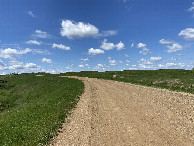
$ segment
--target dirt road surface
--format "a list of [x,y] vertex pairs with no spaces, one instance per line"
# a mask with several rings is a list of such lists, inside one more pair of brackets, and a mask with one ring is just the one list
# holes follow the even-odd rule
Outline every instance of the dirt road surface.
[[76,77],[85,83],[85,91],[77,105],[68,119],[70,122],[64,124],[62,131],[51,144],[57,146],[64,145],[66,146],[71,145],[82,146],[80,145],[91,146],[133,146],[155,145],[166,146],[164,145],[173,146],[194,146],[194,94],[169,91],[165,89],[159,89],[126,83],[104,80],[88,78],[84,78]]

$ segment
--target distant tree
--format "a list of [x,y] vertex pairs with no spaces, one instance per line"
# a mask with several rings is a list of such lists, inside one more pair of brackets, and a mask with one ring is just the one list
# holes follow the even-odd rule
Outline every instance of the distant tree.
[[191,69],[194,70],[194,68]]

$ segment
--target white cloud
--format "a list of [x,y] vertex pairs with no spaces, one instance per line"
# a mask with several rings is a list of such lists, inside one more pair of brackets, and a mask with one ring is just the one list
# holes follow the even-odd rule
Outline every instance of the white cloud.
[[126,64],[126,66],[131,66],[128,64]]
[[5,70],[6,68],[6,66],[2,60],[0,58],[0,70]]
[[117,50],[120,50],[124,49],[124,44],[120,41],[117,45],[116,43]]
[[97,64],[97,67],[103,67],[105,66],[101,64]]
[[142,58],[142,59],[139,60],[142,62],[146,62],[146,60]]
[[141,48],[141,52],[140,50],[139,53],[144,55],[151,54],[150,50],[146,47],[147,45],[142,43],[138,43],[137,46],[139,48]]
[[14,59],[12,58],[17,55],[21,55],[26,54],[32,51],[31,49],[27,48],[24,50],[19,50],[8,48],[7,49],[1,50],[0,51],[0,58],[10,59]]
[[139,48],[144,48],[148,45],[142,43],[138,43],[137,46]]
[[41,45],[42,42],[39,42],[35,40],[30,40],[26,42],[28,44]]
[[29,69],[33,68],[37,68],[37,65],[33,63],[27,63],[25,66],[25,68]]
[[107,43],[107,39],[104,39],[101,46],[99,47],[105,50],[110,50],[116,47],[113,43]]
[[[176,42],[171,40],[166,40],[162,39],[158,42],[161,44],[165,44],[168,46],[165,46],[169,49],[165,51],[168,53],[170,53],[178,51],[183,49],[183,47],[181,45]],[[170,45],[167,45],[168,44]]]
[[187,28],[183,30],[178,34],[179,36],[183,36],[185,40],[194,40],[194,28]]
[[193,6],[189,8],[188,11],[191,12],[194,10],[194,6]]
[[133,44],[132,42],[131,47],[134,47],[134,43]]
[[109,64],[110,66],[114,66],[118,64],[117,63],[116,60],[109,60]]
[[101,70],[105,71],[108,70],[108,66],[107,66],[104,64],[98,64],[92,69],[94,70],[101,71]]
[[36,17],[35,16],[32,11],[28,11],[27,14],[28,14],[32,17]]
[[145,55],[146,55],[151,53],[149,49],[145,48],[144,48],[138,53]]
[[88,50],[88,54],[93,55],[100,54],[104,54],[104,51],[100,49],[94,49],[92,48]]
[[108,56],[108,60],[111,60],[113,58],[109,57]]
[[44,63],[52,63],[52,60],[51,59],[43,58],[42,58],[41,62]]
[[51,38],[51,35],[46,32],[39,30],[35,30],[35,33],[33,34],[32,35],[33,38],[39,38],[44,39]]
[[126,60],[127,63],[128,61],[128,63],[132,61]]
[[161,39],[159,42],[161,44],[172,44],[173,42],[174,41]]
[[55,42],[52,46],[52,48],[58,48],[62,50],[70,50],[70,47],[60,44],[55,44]]
[[89,59],[87,58],[83,59],[83,58],[79,60],[84,61],[89,61]]
[[84,68],[84,65],[77,65],[81,68]]
[[81,22],[77,22],[79,23],[69,20],[62,20],[61,27],[62,25],[61,32],[61,36],[65,36],[70,39],[79,38],[81,38],[93,36],[97,35],[99,30],[93,25],[88,23],[88,24]]
[[46,71],[46,73],[55,74],[64,73],[64,71],[62,69],[58,68],[53,68],[51,69]]
[[139,62],[141,62],[141,65],[152,65],[153,63],[148,60],[142,58],[142,60],[141,58]]
[[40,70],[41,68],[42,67],[35,65],[37,64],[31,63],[24,64],[23,62],[20,62],[16,60],[12,60],[8,63],[11,65],[7,68],[10,70],[21,70],[18,72],[26,72],[30,70]]
[[49,52],[49,51],[45,49],[46,50],[36,49],[32,49],[32,53],[35,54],[48,55],[53,54]]
[[177,59],[173,57],[171,57],[170,60],[172,61],[176,61]]
[[90,68],[90,65],[89,64],[85,64],[86,67],[89,68]]
[[0,60],[0,66],[5,66],[5,65],[1,59]]
[[31,52],[31,49],[27,48],[25,50],[21,50],[19,51],[15,49],[8,48],[0,52],[3,54],[16,55],[20,55],[25,54]]
[[69,64],[66,68],[69,72],[72,71],[73,71],[74,67],[74,65],[72,63],[70,66]]
[[124,54],[124,56],[128,58],[129,56],[130,55]]
[[150,57],[150,60],[153,61],[161,61],[162,59],[162,57]]
[[172,63],[166,63],[166,67],[178,66],[176,65],[178,64]]
[[190,12],[194,11],[194,2],[192,2],[192,6],[187,10]]

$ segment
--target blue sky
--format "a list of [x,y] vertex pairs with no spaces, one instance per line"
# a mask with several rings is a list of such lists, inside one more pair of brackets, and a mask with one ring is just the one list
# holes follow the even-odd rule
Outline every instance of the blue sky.
[[165,69],[175,68],[192,69],[194,66],[194,0],[134,0],[42,0],[0,0],[0,74],[12,73],[35,72],[42,72],[57,73],[70,71],[93,70],[103,71],[114,70],[127,70],[136,69],[140,70],[147,69],[151,70],[164,68]]

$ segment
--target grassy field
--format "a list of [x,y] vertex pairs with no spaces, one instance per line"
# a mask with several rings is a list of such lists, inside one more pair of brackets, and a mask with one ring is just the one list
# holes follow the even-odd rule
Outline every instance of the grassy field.
[[174,69],[176,70],[135,70],[117,71],[97,72],[88,71],[78,72],[68,72],[62,75],[72,76],[89,77],[94,78],[98,78],[126,82],[143,85],[169,89],[177,91],[189,92],[194,94],[194,70],[178,70]]
[[61,126],[65,118],[70,110],[75,106],[78,101],[80,96],[84,89],[84,84],[80,81],[75,79],[61,78],[57,75],[43,74],[43,76],[37,76],[37,74],[22,74],[20,75],[12,75],[0,76],[0,145],[32,145],[45,144],[57,131]]

